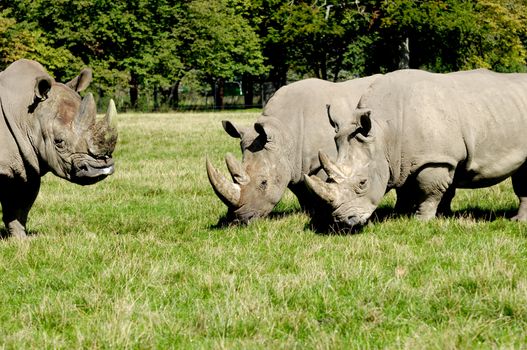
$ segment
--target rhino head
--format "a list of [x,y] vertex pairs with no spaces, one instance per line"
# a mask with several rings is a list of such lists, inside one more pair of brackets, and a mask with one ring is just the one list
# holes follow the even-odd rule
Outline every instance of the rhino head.
[[221,174],[207,158],[206,165],[209,180],[216,194],[227,206],[229,210],[229,216],[235,221],[246,223],[251,219],[268,215],[281,198],[292,176],[291,162],[292,148],[292,139],[286,129],[278,119],[269,116],[263,121],[255,123],[253,127],[241,128],[228,121],[222,121],[223,128],[231,137],[239,138],[243,159],[241,164],[230,152],[225,158],[232,180],[231,181]]
[[65,84],[55,82],[50,76],[46,75],[36,78],[34,92],[34,101],[30,108],[33,120],[33,143],[38,155],[41,166],[60,177],[81,185],[88,185],[100,181],[114,172],[114,163],[112,156],[117,140],[117,131],[112,125],[111,119],[117,114],[114,102],[110,100],[106,115],[97,122],[96,117],[96,105],[92,94],[87,94],[82,100],[78,93],[88,86],[92,78],[91,70],[85,68],[78,77]]
[[375,210],[385,193],[389,177],[389,169],[383,145],[383,135],[379,124],[372,123],[371,110],[357,109],[351,119],[340,125],[327,113],[336,132],[335,140],[338,151],[337,162],[332,162],[328,156],[319,151],[320,162],[328,177],[326,182],[317,177],[304,175],[304,179],[309,189],[332,208],[332,219],[338,228],[347,229],[355,229],[365,224]]

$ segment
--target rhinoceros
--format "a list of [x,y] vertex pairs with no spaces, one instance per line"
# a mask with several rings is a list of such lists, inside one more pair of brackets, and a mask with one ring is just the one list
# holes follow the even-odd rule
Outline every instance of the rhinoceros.
[[2,206],[3,220],[9,236],[26,237],[26,223],[28,214],[38,194],[42,176],[50,171],[59,177],[81,185],[93,184],[114,172],[114,162],[111,156],[117,141],[117,132],[111,124],[111,118],[116,114],[115,105],[111,100],[105,117],[96,123],[96,107],[93,95],[87,94],[82,100],[78,93],[88,86],[92,78],[91,70],[84,69],[81,74],[66,84],[56,82],[38,62],[27,60],[20,60],[13,63],[0,73],[0,201]]
[[336,148],[333,138],[334,132],[327,118],[326,105],[331,103],[334,109],[351,112],[357,104],[360,96],[376,77],[372,76],[338,83],[334,83],[318,79],[306,79],[280,88],[268,102],[259,118],[252,126],[240,127],[229,121],[222,121],[223,128],[232,137],[239,138],[243,159],[242,163],[238,162],[232,154],[226,154],[226,164],[234,182],[228,180],[207,160],[206,165],[208,177],[215,192],[228,207],[228,218],[233,221],[245,223],[251,219],[268,215],[281,198],[287,186],[296,195],[303,209],[310,210],[316,205],[303,183],[302,174],[317,174],[320,169],[317,153],[320,148],[332,156],[336,156]]
[[438,74],[415,70],[403,70],[387,74],[376,80],[360,100],[358,107],[345,123],[335,124],[338,155],[335,163],[323,151],[318,154],[329,179],[325,182],[318,178],[305,176],[305,180],[309,188],[333,208],[332,221],[348,229],[357,228],[366,223],[387,191],[396,188],[397,196],[396,211],[416,213],[417,217],[424,220],[433,218],[438,214],[448,214],[456,188],[477,188],[491,186],[511,176],[514,191],[520,201],[519,210],[514,220],[527,221],[527,139],[523,133],[527,128],[527,74],[506,74],[483,70]]

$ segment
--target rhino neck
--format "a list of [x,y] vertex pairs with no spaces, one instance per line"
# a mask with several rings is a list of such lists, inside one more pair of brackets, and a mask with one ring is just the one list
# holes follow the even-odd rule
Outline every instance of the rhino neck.
[[[301,139],[302,129],[297,129],[297,125],[296,125],[286,118],[278,116],[279,117],[264,114],[258,119],[260,121],[273,123],[280,131],[280,141],[278,149],[280,150],[279,156],[282,160],[282,164],[288,169],[285,169],[283,175],[288,177],[288,183],[294,183],[300,181],[302,168],[301,159],[301,154],[302,144]],[[294,120],[299,118],[290,118]],[[297,130],[296,133],[292,131]]]
[[[302,181],[302,174],[303,174],[305,165],[303,159],[303,154],[305,135],[304,118],[295,118],[298,125],[294,125],[292,130],[288,130],[291,138],[291,142],[288,149],[289,156],[291,167],[291,184],[296,184]],[[294,129],[297,132],[293,132]]]
[[369,175],[371,179],[375,184],[376,187],[382,188],[388,190],[390,187],[394,178],[394,169],[392,169],[391,159],[392,153],[390,129],[387,124],[382,121],[373,120],[373,125],[372,127],[374,135],[373,147],[370,151],[370,161],[367,166]]
[[403,175],[401,168],[402,159],[401,158],[401,137],[399,131],[401,127],[391,120],[385,121],[387,122],[382,121],[378,123],[379,127],[382,131],[381,134],[382,136],[379,141],[379,149],[383,151],[379,158],[382,158],[382,162],[385,162],[386,166],[385,169],[390,173],[386,176],[387,182],[387,190],[400,186],[401,181],[404,182]]
[[[400,185],[403,172],[401,166],[403,160],[401,152],[402,140],[403,135],[402,132],[403,122],[402,118],[404,110],[403,106],[396,97],[392,96],[399,94],[398,90],[405,90],[402,88],[396,90],[393,86],[393,82],[390,75],[385,75],[376,78],[361,98],[358,104],[358,108],[369,108],[372,112],[372,118],[373,124],[376,128],[377,150],[382,153],[382,160],[386,162],[389,173],[387,184],[387,190]],[[381,157],[379,154],[378,161]]]
[[31,143],[31,133],[28,124],[30,122],[27,111],[27,105],[24,109],[23,103],[18,104],[10,102],[21,98],[18,96],[9,96],[5,86],[0,87],[0,111],[4,120],[10,140],[2,141],[11,143],[15,146],[12,151],[17,155],[10,155],[12,163],[8,165],[14,173],[25,181],[31,176],[40,174],[39,160],[34,148]]

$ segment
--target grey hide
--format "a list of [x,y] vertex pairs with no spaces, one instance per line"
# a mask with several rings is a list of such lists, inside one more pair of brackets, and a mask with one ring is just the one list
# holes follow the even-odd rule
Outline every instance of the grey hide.
[[316,206],[315,198],[308,192],[303,181],[302,174],[322,174],[317,151],[322,150],[332,157],[336,157],[336,148],[334,140],[334,130],[327,119],[327,105],[331,104],[333,109],[338,110],[344,115],[349,114],[356,106],[362,93],[375,80],[374,76],[338,83],[334,83],[317,79],[309,79],[293,83],[279,89],[266,105],[260,117],[252,126],[240,127],[229,121],[223,121],[223,127],[230,136],[241,139],[240,143],[243,159],[240,164],[231,153],[225,158],[233,181],[227,180],[207,159],[207,172],[212,186],[218,196],[229,208],[229,220],[246,222],[253,218],[267,216],[281,198],[288,186],[299,200],[303,209],[310,210]]
[[491,186],[511,176],[514,190],[520,201],[519,210],[514,219],[525,221],[527,217],[527,136],[527,74],[503,74],[482,70],[437,74],[414,70],[400,70],[378,78],[361,99],[358,107],[349,121],[342,124],[336,123],[338,155],[336,164],[325,158],[324,152],[319,153],[331,178],[327,183],[311,176],[306,179],[310,188],[333,208],[333,221],[349,228],[364,224],[378,205],[384,194],[391,189],[397,190],[396,211],[414,213],[421,219],[432,219],[437,213],[448,214],[456,188],[477,188]]
[[37,196],[40,186],[40,178],[49,171],[72,182],[84,185],[94,183],[113,173],[114,169],[112,154],[117,138],[116,130],[110,125],[112,116],[117,114],[112,100],[105,117],[96,123],[96,108],[93,96],[89,93],[82,101],[78,92],[84,90],[92,80],[91,70],[84,69],[79,76],[64,85],[55,81],[38,62],[26,60],[19,60],[7,67],[0,75],[0,201],[2,206],[3,220],[6,226],[7,234],[22,237],[26,235],[26,223],[28,214]]

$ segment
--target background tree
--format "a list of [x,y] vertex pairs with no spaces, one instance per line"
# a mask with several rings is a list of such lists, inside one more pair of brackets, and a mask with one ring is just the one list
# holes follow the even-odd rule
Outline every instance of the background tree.
[[223,90],[225,81],[235,77],[240,77],[245,74],[255,76],[262,75],[266,70],[263,61],[259,38],[246,20],[231,7],[228,1],[220,0],[213,1],[205,0],[193,0],[188,7],[188,15],[182,24],[186,33],[184,39],[187,43],[185,52],[188,56],[187,61],[189,66],[201,72],[202,76],[210,83],[215,99],[215,105],[219,107],[223,106]]
[[[290,48],[289,64],[302,76],[313,76],[326,80],[349,79],[361,71],[349,63],[355,62],[348,60],[346,53],[350,51],[352,46],[361,46],[362,33],[367,33],[368,25],[368,19],[360,13],[361,9],[356,3],[342,3],[338,1],[310,2],[299,1],[281,9],[288,14],[283,16],[284,20],[284,28],[283,32],[285,44]],[[354,50],[354,56],[361,56],[360,51]]]
[[61,46],[46,36],[43,30],[36,23],[25,21],[18,22],[16,18],[11,16],[12,11],[9,9],[5,9],[0,12],[0,69],[4,69],[9,64],[16,60],[23,58],[34,59],[40,62],[54,72],[58,78],[78,70],[82,65],[82,61],[66,48]]
[[[24,57],[38,60],[59,80],[66,80],[77,74],[81,66],[92,66],[95,78],[91,88],[98,96],[112,96],[121,108],[157,109],[164,105],[178,107],[180,82],[191,77],[208,85],[215,94],[215,106],[223,106],[222,88],[225,82],[242,80],[246,104],[252,104],[255,83],[271,82],[275,89],[293,80],[309,77],[317,77],[334,81],[407,67],[425,69],[438,72],[484,67],[500,71],[525,71],[527,54],[527,5],[524,0],[433,0],[423,1],[401,0],[200,0],[12,0],[0,2],[0,69],[17,59]],[[105,104],[105,98],[99,99],[99,104]]]
[[525,19],[525,6],[521,1],[487,0],[468,1],[458,0],[437,0],[418,2],[403,0],[393,0],[381,4],[377,11],[378,15],[374,22],[374,30],[379,33],[373,44],[368,72],[389,71],[398,68],[399,63],[401,43],[407,39],[409,43],[409,67],[442,72],[483,67],[503,71],[523,69],[525,65],[526,52],[520,38],[525,37],[526,24]]

